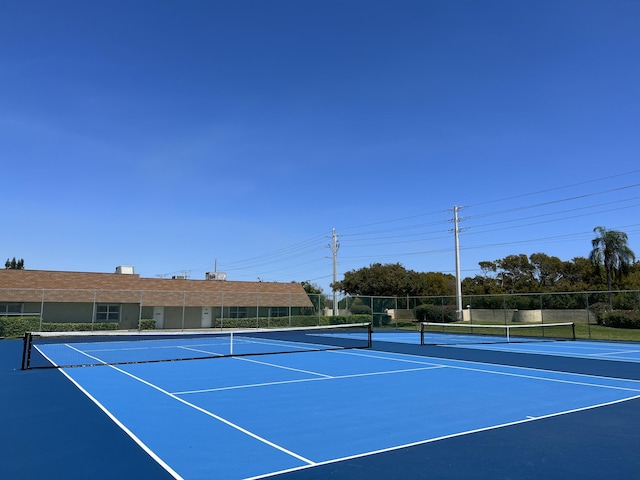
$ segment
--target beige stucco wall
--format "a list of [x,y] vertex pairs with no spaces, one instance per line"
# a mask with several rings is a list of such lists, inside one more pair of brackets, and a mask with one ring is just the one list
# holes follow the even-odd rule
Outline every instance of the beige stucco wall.
[[392,320],[415,320],[415,309],[388,309],[386,312]]
[[506,322],[525,323],[560,323],[565,322],[586,323],[588,319],[591,324],[596,324],[597,320],[593,314],[585,309],[564,309],[560,310],[548,309],[543,310],[491,309],[465,309],[463,312],[464,321],[488,323],[502,323]]

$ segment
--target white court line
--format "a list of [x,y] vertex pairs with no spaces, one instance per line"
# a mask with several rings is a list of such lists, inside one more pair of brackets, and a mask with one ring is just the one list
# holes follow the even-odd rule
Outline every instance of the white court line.
[[199,353],[202,353],[214,356],[224,356],[226,355],[215,352],[212,352],[207,350],[203,350],[191,347],[180,346],[176,348],[192,351]]
[[[567,350],[558,349],[550,350],[546,350],[526,348],[521,344],[512,343],[510,348],[502,347],[495,345],[463,345],[467,348],[472,348],[476,350],[495,351],[514,353],[528,353],[542,355],[558,356],[582,359],[588,359],[600,356],[611,355],[620,355],[630,353],[637,353],[637,351],[629,350],[624,350],[617,352],[608,352],[596,353],[576,352],[568,351],[569,349],[574,350],[580,349],[593,351],[595,348],[584,347],[575,345],[571,341],[571,345],[567,345]],[[629,362],[629,359],[612,357],[606,360],[619,361],[624,361]],[[452,348],[458,348],[461,346],[451,345],[442,345],[443,347]],[[637,361],[632,359],[631,362],[637,363]],[[551,345],[552,341],[545,345]]]
[[[438,363],[438,365],[455,369],[482,372],[492,374],[504,375],[554,382],[590,386],[635,392],[640,390],[640,385],[637,389],[598,384],[599,383],[581,382],[530,375],[507,372],[496,370],[459,366],[454,364]],[[508,365],[500,365],[487,363],[462,360],[446,359],[450,362],[482,365],[507,369],[532,371],[550,373],[558,375],[574,376],[606,380],[612,380],[640,384],[640,380],[618,378],[549,370],[527,367],[523,367]],[[365,356],[369,356],[364,352],[339,351],[333,353]],[[410,361],[400,358],[373,355],[372,358],[388,358],[400,361]],[[415,355],[375,351],[378,353],[415,357]],[[432,357],[423,357],[417,356],[417,358],[434,358]],[[423,362],[426,364],[433,364],[433,362]],[[422,363],[418,360],[413,363]]]
[[[593,387],[634,392],[640,392],[640,386],[636,388],[621,387],[609,385],[605,385],[589,382],[581,382],[570,380],[559,379],[530,375],[506,372],[502,372],[469,367],[454,366],[450,368],[471,371],[515,377],[537,380],[559,383]],[[563,372],[555,372],[558,373],[565,373]]]
[[[623,387],[612,385],[604,385],[600,383],[547,377],[527,374],[494,370],[483,368],[476,368],[425,361],[423,356],[420,360],[381,355],[371,355],[368,351],[364,352],[347,350],[338,350],[327,353],[342,355],[349,355],[423,365],[428,365],[427,367],[354,374],[336,376],[332,376],[306,370],[302,370],[261,361],[241,358],[236,360],[243,360],[278,368],[296,371],[307,374],[323,376],[322,378],[311,378],[249,384],[235,385],[224,387],[210,388],[172,392],[176,395],[187,395],[201,393],[206,393],[247,388],[251,388],[298,383],[321,380],[328,380],[363,377],[377,375],[382,375],[427,370],[438,368],[448,368],[496,375],[572,385],[627,391],[635,393],[640,391],[640,386],[637,388]],[[580,376],[595,379],[608,379],[608,377],[601,377],[595,376],[520,367],[515,367],[508,365],[500,367],[518,370],[528,370],[570,376]],[[488,365],[480,362],[464,362],[473,364]],[[624,380],[634,383],[640,383],[640,381],[630,380]]]
[[600,356],[619,355],[623,355],[640,353],[640,350],[623,350],[621,351],[613,352],[597,353],[587,354],[585,355],[592,356]]
[[[183,345],[176,345],[175,343],[170,345],[164,345],[156,343],[154,344],[149,343],[148,345],[133,347],[129,347],[125,348],[121,347],[105,348],[89,348],[85,349],[85,352],[90,352],[94,353],[105,352],[130,351],[149,350],[175,349],[178,348],[187,348]],[[190,347],[207,347],[221,345],[228,345],[228,342],[220,342],[214,343],[209,342],[193,345]],[[84,344],[87,345],[97,345],[95,344]],[[123,344],[127,342],[119,342]]]
[[291,380],[239,385],[196,390],[176,392],[171,392],[175,395],[181,395],[201,393],[207,393],[227,390],[242,389],[276,385],[300,383],[315,381],[322,381],[375,376],[420,371],[444,368],[440,366],[428,366],[428,367],[386,371],[373,372],[335,376],[329,376],[314,378],[299,379]]
[[243,480],[257,480],[271,477],[291,472],[304,470],[315,467],[332,464],[353,459],[366,457],[379,454],[425,444],[432,443],[443,440],[496,429],[516,425],[532,422],[542,419],[551,418],[559,416],[616,404],[640,398],[640,395],[636,396],[590,406],[555,413],[537,417],[528,417],[522,420],[460,432],[392,447],[350,456],[338,458],[326,461],[320,462],[314,465],[304,466],[283,470],[246,478]]
[[249,340],[246,338],[234,338],[234,345],[240,344],[247,345],[258,344],[256,345],[274,346],[282,348],[286,348],[302,350],[306,351],[307,350],[311,351],[318,350],[319,347],[326,347],[326,345],[309,343],[310,342],[299,342],[281,341],[270,339],[267,341],[260,341],[255,339]]
[[309,465],[315,465],[315,462],[308,459],[260,436],[228,420],[209,411],[191,403],[153,384],[114,365],[110,365],[98,358],[90,355],[69,345],[74,350],[106,365],[111,368],[160,392],[172,398],[177,401],[219,421],[261,442],[295,458]]
[[[584,377],[597,378],[627,382],[640,383],[640,380],[618,377],[614,377],[588,374],[538,368],[499,364],[478,361],[441,358],[426,356],[411,354],[406,354],[395,352],[390,352],[369,349],[365,351],[367,352],[376,352],[376,354],[387,355],[391,358],[401,359],[392,356],[398,356],[422,359],[430,359],[437,362],[433,364],[441,364],[444,359],[446,362],[457,363],[483,365],[502,368],[510,368],[520,370],[525,370],[546,372],[564,375],[580,376]],[[358,355],[367,355],[364,353],[355,353],[348,350],[336,351],[331,353]],[[456,366],[454,365],[442,364],[448,366]],[[383,356],[378,358],[387,358]],[[365,352],[362,350],[359,352]]]
[[[239,360],[244,360],[277,368],[282,368],[308,374],[323,376],[322,378],[301,379],[237,385],[222,387],[172,392],[176,395],[182,395],[214,392],[228,390],[298,383],[314,381],[364,377],[368,376],[403,373],[441,368],[446,368],[519,378],[549,382],[632,392],[633,393],[640,392],[640,386],[636,388],[624,387],[591,382],[548,377],[528,374],[494,370],[483,368],[477,368],[439,363],[435,364],[427,361],[375,355],[347,350],[341,350],[328,353],[358,356],[409,363],[428,366],[420,368],[393,370],[355,374],[332,376],[310,371],[281,366],[276,364],[249,359],[237,358]],[[609,377],[602,377],[587,375],[511,366],[501,366],[502,368],[522,370],[528,370],[570,376],[578,376],[596,379],[609,379]],[[495,365],[478,362],[464,362],[468,363],[476,363],[482,365]],[[640,381],[624,379],[632,383],[640,383]]]
[[294,371],[299,373],[303,373],[328,378],[333,378],[329,375],[320,373],[306,370],[279,365],[268,362],[252,359],[244,357],[234,357],[235,360],[243,361],[253,363],[259,364],[286,370]]
[[[137,444],[153,459],[172,476],[177,480],[183,480],[183,477],[176,472],[158,456],[139,438],[121,422],[103,405],[67,373],[64,368],[59,368],[57,364],[45,354],[36,346],[36,348],[42,356],[50,362],[54,367],[58,367],[58,371],[64,375],[68,379],[82,392],[92,401],[118,426]],[[64,345],[77,351],[80,351],[69,344]],[[86,355],[83,351],[79,352]],[[97,359],[97,361],[102,362],[101,360]]]
[[171,475],[175,480],[183,480],[183,477],[174,470],[156,454],[139,438],[121,422],[103,405],[76,381],[71,377],[67,373],[64,369],[60,368],[58,370],[66,377],[82,392],[92,401],[118,426],[155,461]]
[[[239,430],[246,434],[295,457],[308,464],[305,466],[274,472],[253,477],[247,480],[266,478],[288,472],[301,470],[320,465],[330,464],[346,460],[368,456],[418,445],[425,444],[478,432],[486,431],[504,427],[581,411],[619,403],[630,400],[640,398],[640,394],[628,398],[555,413],[543,416],[515,421],[456,433],[383,449],[330,460],[322,462],[314,462],[276,445],[210,412],[188,402],[165,390],[119,368],[109,365],[112,368],[173,398],[178,401]],[[401,358],[390,356],[390,352],[383,352],[373,351],[376,355],[369,355],[363,352],[357,352],[344,350],[330,353],[358,355],[417,364],[430,365],[426,369],[448,367],[490,373],[502,373],[489,370],[445,364],[424,361],[432,357],[397,354],[407,358]],[[595,378],[609,378],[578,374],[568,373],[522,367],[501,366],[499,367],[533,371],[550,372],[575,376]],[[497,367],[491,364],[458,360],[447,360],[450,362],[491,366]],[[111,417],[106,409],[88,394],[91,399]],[[103,363],[103,361],[78,350],[78,352]],[[546,379],[527,375],[515,375],[541,379]],[[117,424],[127,432],[126,428],[114,419]],[[379,372],[376,374],[384,374],[393,372]],[[308,380],[324,380],[322,378]],[[406,370],[421,370],[418,368]],[[626,379],[621,379],[625,381],[633,381]],[[143,444],[139,443],[143,448]]]

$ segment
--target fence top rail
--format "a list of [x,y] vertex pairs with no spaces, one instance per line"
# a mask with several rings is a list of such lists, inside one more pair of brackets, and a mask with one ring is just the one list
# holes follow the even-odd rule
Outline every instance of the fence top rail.
[[[506,297],[529,296],[552,295],[573,295],[596,294],[640,294],[640,290],[584,290],[582,291],[539,292],[519,293],[505,293],[483,294],[462,294],[464,298]],[[448,294],[446,295],[433,295],[427,296],[423,295],[405,296],[407,295],[389,296],[363,295],[347,295],[340,297],[335,297],[343,300],[359,298],[364,299],[397,299],[401,300],[412,299],[440,299],[445,298],[456,299],[456,294]],[[319,294],[308,294],[311,296],[317,295],[331,298],[331,295]]]
[[[35,292],[107,292],[148,293],[211,294],[224,295],[241,293],[242,294],[267,296],[272,295],[286,295],[297,296],[303,294],[298,292],[232,291],[234,290],[223,291],[174,289],[170,290],[138,289],[103,289],[81,288],[26,288],[0,287],[0,292],[4,291],[15,292],[24,291]],[[551,295],[607,294],[609,293],[616,294],[640,294],[640,290],[584,290],[579,291],[540,292],[516,293],[474,294],[463,294],[462,296],[467,298],[472,297],[505,297]],[[411,296],[401,295],[392,296],[370,295],[347,295],[334,297],[342,300],[359,298],[386,299],[427,299],[456,298],[456,294],[449,294],[445,295],[415,295]],[[311,297],[324,297],[329,299],[334,298],[331,294],[319,293],[321,294],[308,293],[307,295]]]

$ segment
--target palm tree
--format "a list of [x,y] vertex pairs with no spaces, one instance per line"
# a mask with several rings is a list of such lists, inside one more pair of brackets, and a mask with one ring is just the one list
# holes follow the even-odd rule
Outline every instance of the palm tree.
[[607,230],[605,227],[599,226],[594,228],[594,232],[598,234],[592,241],[592,250],[589,257],[592,264],[597,268],[604,266],[606,273],[607,285],[609,294],[610,308],[612,305],[611,295],[612,287],[612,279],[624,273],[635,260],[635,255],[628,245],[628,238],[626,233],[614,230]]

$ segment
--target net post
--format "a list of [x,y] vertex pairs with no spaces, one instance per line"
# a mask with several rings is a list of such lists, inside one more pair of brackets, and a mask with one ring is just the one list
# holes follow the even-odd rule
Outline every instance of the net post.
[[29,368],[31,348],[32,342],[32,336],[30,332],[25,332],[23,340],[23,348],[22,359],[21,370],[25,370]]
[[575,323],[573,322],[571,322],[572,336],[572,340],[576,341],[575,327]]
[[232,357],[233,353],[233,331],[231,331],[230,334],[230,351],[229,353]]
[[372,323],[368,323],[367,331],[368,335],[368,344],[367,348],[372,348],[372,333],[373,335]]
[[425,345],[424,340],[424,323],[422,322],[420,322],[420,345]]

